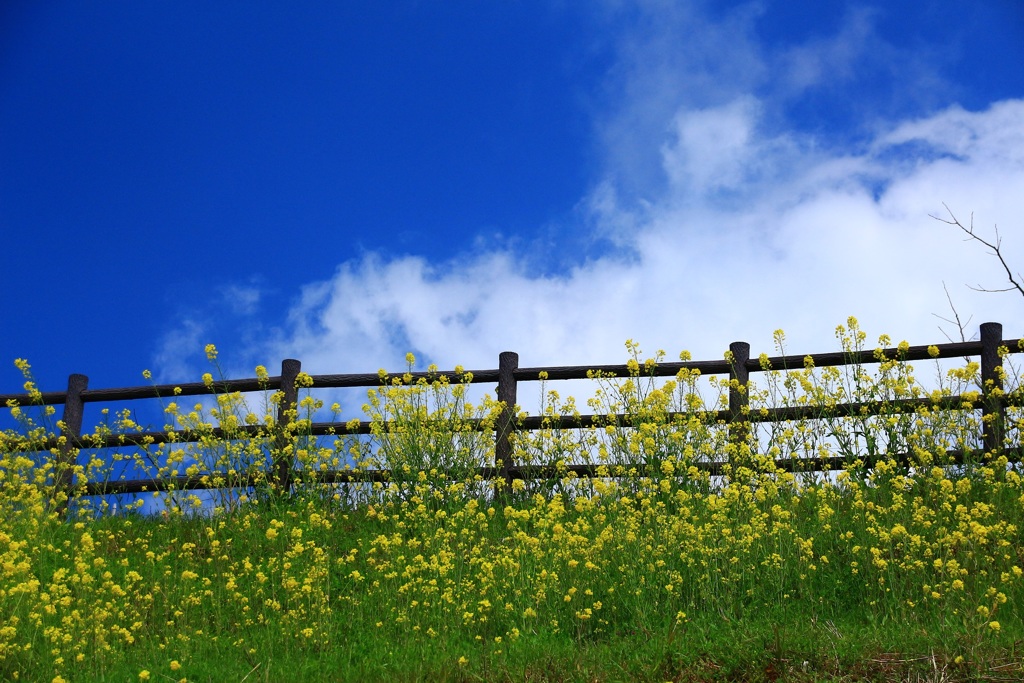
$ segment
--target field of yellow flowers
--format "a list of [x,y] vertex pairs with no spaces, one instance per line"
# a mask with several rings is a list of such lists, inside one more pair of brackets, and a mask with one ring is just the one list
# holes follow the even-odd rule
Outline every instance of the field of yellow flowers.
[[[122,501],[116,515],[109,500],[76,502],[64,516],[52,460],[31,447],[55,432],[44,409],[12,408],[22,427],[4,432],[0,452],[0,679],[15,681],[617,681],[1024,680],[1024,483],[1019,465],[1020,411],[1007,412],[1007,452],[954,465],[945,452],[977,442],[980,418],[974,411],[922,410],[915,414],[779,423],[754,430],[739,445],[706,417],[720,399],[704,400],[695,374],[658,382],[643,376],[652,363],[630,342],[633,377],[598,377],[589,405],[598,413],[631,415],[625,424],[558,430],[558,417],[578,413],[574,401],[542,388],[543,430],[517,433],[516,460],[551,466],[548,479],[513,480],[509,487],[482,480],[473,468],[494,463],[493,436],[467,428],[471,418],[492,419],[498,407],[489,397],[472,406],[461,383],[394,381],[370,392],[364,410],[378,428],[365,438],[304,439],[299,418],[291,447],[303,473],[331,468],[389,469],[391,481],[324,486],[298,480],[289,492],[257,487],[205,503],[188,491],[160,492]],[[923,389],[910,365],[895,362],[874,368],[771,371],[749,386],[751,410],[767,405],[827,405],[866,398],[966,395],[979,378],[973,362],[940,374],[937,388]],[[157,474],[218,470],[222,483],[260,466],[281,442],[257,438],[131,448],[79,457],[75,485],[126,459]],[[170,428],[273,422],[249,411],[242,397],[228,395],[186,411],[173,402],[164,406]],[[831,475],[778,467],[787,458],[818,458],[844,455],[847,468]],[[864,343],[853,321],[838,331],[844,347]],[[577,478],[567,465],[594,463],[599,477]],[[733,464],[714,477],[701,465],[727,459]],[[308,396],[298,408],[310,415],[322,405]],[[135,428],[126,415],[112,421],[115,429]],[[912,453],[914,466],[886,454]],[[144,502],[158,513],[131,510]]]

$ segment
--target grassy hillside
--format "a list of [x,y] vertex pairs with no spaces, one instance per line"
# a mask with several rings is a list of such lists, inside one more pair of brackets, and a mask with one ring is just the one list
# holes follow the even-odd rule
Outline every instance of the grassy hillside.
[[[534,681],[704,681],[1019,680],[1024,678],[1024,480],[1014,460],[995,453],[958,465],[945,459],[948,450],[977,442],[979,415],[926,408],[908,415],[777,423],[736,444],[706,416],[720,399],[704,400],[694,375],[658,383],[642,374],[649,364],[632,345],[633,378],[601,378],[590,405],[600,413],[632,415],[625,426],[559,431],[557,416],[574,412],[576,404],[545,388],[542,412],[551,416],[551,428],[519,435],[516,458],[552,465],[553,476],[494,488],[471,474],[468,467],[493,461],[493,441],[465,430],[467,416],[492,415],[494,402],[469,406],[461,386],[440,381],[382,387],[367,398],[368,416],[399,423],[369,440],[303,438],[300,418],[291,445],[307,474],[324,464],[356,461],[356,469],[386,467],[394,473],[391,482],[327,488],[299,480],[287,494],[268,485],[220,501],[216,512],[201,511],[187,492],[156,492],[163,514],[148,515],[80,504],[62,519],[51,458],[34,454],[32,444],[55,430],[44,410],[15,409],[23,428],[3,433],[0,465],[0,679],[32,681],[360,681],[373,680]],[[978,384],[976,363],[939,375],[938,386],[922,387],[909,364],[894,363],[874,369],[767,373],[750,389],[751,405],[817,405],[885,397],[966,395]],[[190,446],[123,449],[116,454],[163,473],[190,467],[227,470],[263,466],[271,439],[253,445],[227,439]],[[167,407],[169,426],[253,422],[241,397],[221,397],[214,412]],[[836,475],[779,469],[777,461],[843,455],[849,464]],[[77,481],[99,474],[116,458],[81,457]],[[581,461],[604,467],[596,479],[579,479],[563,467]],[[710,477],[699,464],[729,458],[724,477]],[[1009,411],[1007,442],[1019,442],[1020,411]],[[863,342],[853,325],[839,336],[847,345]],[[913,453],[913,468],[885,454]],[[693,411],[691,420],[667,417],[681,407]]]

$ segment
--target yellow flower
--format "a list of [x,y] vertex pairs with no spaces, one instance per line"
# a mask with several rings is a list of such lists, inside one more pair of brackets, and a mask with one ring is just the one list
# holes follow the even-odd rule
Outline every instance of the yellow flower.
[[151,371],[149,369],[145,369],[142,373],[143,377],[149,381],[152,377]]
[[177,671],[181,668],[181,664],[176,660],[172,660],[170,663],[170,669],[173,671]]
[[405,359],[407,363],[411,366],[415,364],[415,355],[410,352],[406,354]]
[[138,676],[139,680],[146,681],[150,680],[150,672],[147,670],[144,670],[140,671]]
[[991,621],[988,625],[991,630],[996,631],[1000,630],[1001,627],[999,622],[997,621]]
[[216,360],[218,353],[216,348],[214,344],[207,344],[205,347],[205,353],[208,360],[212,361]]
[[939,351],[938,347],[934,345],[929,345],[927,351],[930,357],[935,358],[939,355]]
[[212,387],[213,382],[213,378],[211,373],[204,373],[202,376],[202,380],[204,384],[208,387]]

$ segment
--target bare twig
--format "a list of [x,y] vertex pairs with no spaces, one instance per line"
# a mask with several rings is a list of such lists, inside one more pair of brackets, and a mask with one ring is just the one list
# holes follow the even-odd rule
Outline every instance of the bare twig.
[[[947,224],[956,226],[969,236],[967,240],[974,240],[979,242],[990,249],[992,255],[996,256],[1005,271],[1012,286],[1004,289],[989,289],[979,286],[970,288],[982,292],[1003,292],[1017,290],[1024,297],[1024,288],[1017,280],[1004,258],[1000,250],[1001,246],[1001,238],[998,232],[998,227],[995,228],[995,243],[990,242],[975,233],[973,222],[973,212],[971,216],[970,227],[965,227],[955,216],[944,202],[944,207],[949,214],[950,218],[946,219],[931,215],[933,219]],[[1019,272],[1016,278],[1024,279]]]
[[[941,320],[951,324],[955,324],[958,329],[961,343],[968,341],[965,334],[965,326],[971,322],[972,316],[965,322],[961,322],[959,314],[954,305],[944,281],[943,282],[943,287],[947,297],[947,300],[953,313],[954,320],[950,320],[942,317],[937,314],[933,314]],[[939,329],[950,342],[955,342],[940,326]]]

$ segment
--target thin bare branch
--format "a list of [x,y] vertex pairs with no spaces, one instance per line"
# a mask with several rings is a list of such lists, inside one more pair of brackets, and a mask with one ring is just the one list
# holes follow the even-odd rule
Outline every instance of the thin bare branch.
[[[949,214],[950,218],[946,219],[930,215],[934,219],[949,225],[954,225],[968,235],[968,241],[973,240],[979,242],[990,249],[990,253],[996,256],[1005,271],[1012,286],[1004,289],[990,289],[979,286],[970,288],[976,291],[991,293],[1003,292],[1016,290],[1024,297],[1024,288],[1018,281],[1003,256],[1001,250],[1001,238],[996,225],[995,232],[996,236],[995,243],[990,242],[975,233],[972,213],[969,227],[964,226],[956,217],[948,206],[943,202],[944,207]],[[1019,272],[1016,277],[1024,280]]]
[[[965,322],[961,322],[959,314],[954,305],[947,287],[943,280],[943,287],[950,307],[953,313],[954,319],[952,320],[942,317],[937,314],[932,314],[947,323],[954,324],[957,326],[961,342],[968,341],[965,334],[965,329],[974,317],[972,316]],[[948,341],[955,342],[940,326],[939,328]]]
[[[947,300],[953,313],[954,320],[950,320],[937,315],[933,314],[941,320],[957,326],[961,342],[967,342],[965,331],[966,326],[973,320],[973,315],[965,322],[961,322],[959,314],[953,303],[947,287],[943,280],[943,287],[947,297]],[[955,342],[940,326],[939,329],[950,342]],[[964,356],[965,363],[970,363],[971,358]]]

